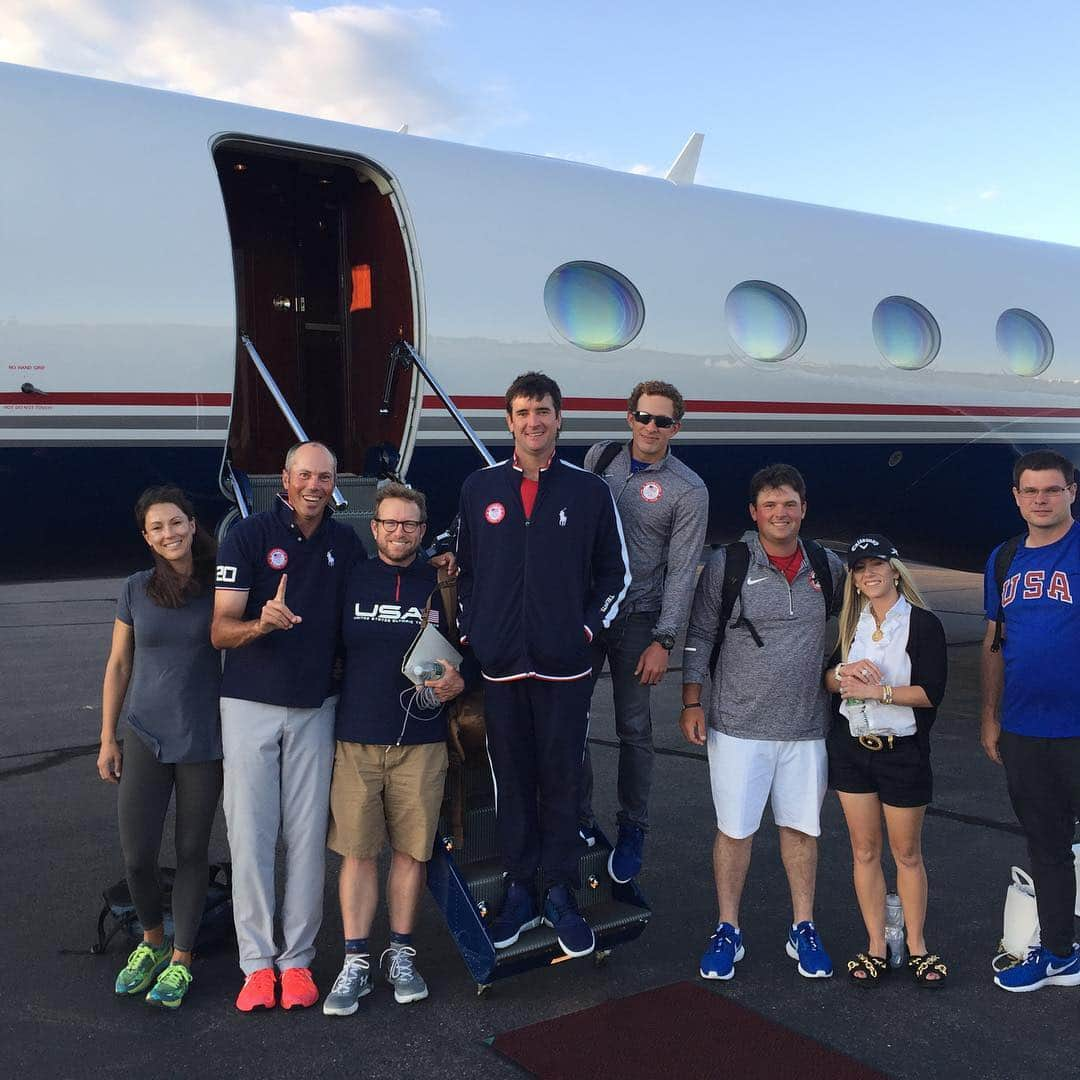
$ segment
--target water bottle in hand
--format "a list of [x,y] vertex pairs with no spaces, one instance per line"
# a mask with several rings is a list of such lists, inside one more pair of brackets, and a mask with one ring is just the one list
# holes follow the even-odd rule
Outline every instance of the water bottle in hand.
[[436,661],[428,661],[430,662],[416,664],[412,669],[414,677],[418,682],[423,683],[429,681],[441,679],[444,674],[444,669],[442,665]]
[[900,899],[896,893],[889,893],[886,898],[886,905],[885,936],[889,963],[894,967],[901,967],[905,961],[906,947],[905,939],[903,910]]

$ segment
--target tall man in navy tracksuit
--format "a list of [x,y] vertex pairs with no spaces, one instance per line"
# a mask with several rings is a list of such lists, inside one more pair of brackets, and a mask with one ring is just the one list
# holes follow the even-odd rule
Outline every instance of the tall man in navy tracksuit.
[[495,948],[505,948],[542,921],[535,884],[540,869],[545,893],[542,919],[555,929],[562,951],[569,956],[586,956],[596,946],[592,931],[577,910],[578,808],[591,688],[590,640],[614,619],[631,580],[620,521],[605,481],[554,456],[561,420],[561,391],[552,378],[532,371],[518,377],[506,392],[507,425],[515,441],[512,459],[471,474],[461,490],[458,548],[461,637],[469,643],[484,675],[488,747],[496,789],[497,832],[508,879],[506,898],[491,930]]

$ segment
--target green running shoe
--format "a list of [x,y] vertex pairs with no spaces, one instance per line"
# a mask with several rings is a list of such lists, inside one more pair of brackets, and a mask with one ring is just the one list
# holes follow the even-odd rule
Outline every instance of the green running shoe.
[[146,1002],[153,1005],[174,1009],[179,1007],[193,979],[188,967],[183,964],[173,962],[157,977],[156,982],[146,996]]
[[126,966],[118,975],[115,982],[115,994],[120,995],[132,995],[142,993],[152,986],[158,974],[169,965],[174,947],[171,939],[166,938],[160,947],[156,948],[146,941],[141,942],[129,955]]

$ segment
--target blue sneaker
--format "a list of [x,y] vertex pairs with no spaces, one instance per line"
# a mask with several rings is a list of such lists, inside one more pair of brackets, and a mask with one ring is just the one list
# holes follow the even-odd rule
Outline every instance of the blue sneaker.
[[741,932],[729,923],[721,922],[712,935],[700,961],[699,974],[706,979],[727,980],[733,977],[735,964],[745,956]]
[[595,823],[584,823],[579,825],[578,834],[580,838],[587,847],[591,849],[596,845],[597,839],[597,833]]
[[572,891],[567,886],[554,886],[548,891],[544,906],[543,921],[555,930],[559,944],[564,954],[569,957],[580,957],[592,953],[595,947],[595,937],[591,928],[580,914]]
[[1080,986],[1080,945],[1074,944],[1069,956],[1057,956],[1040,946],[1032,948],[1022,963],[999,973],[994,978],[995,984],[1006,991],[1023,993],[1037,990],[1047,985],[1058,986]]
[[789,931],[786,946],[786,953],[793,959],[798,960],[798,972],[806,978],[830,978],[833,973],[832,963],[820,940],[813,922],[803,921],[792,927]]
[[538,927],[541,921],[536,902],[531,890],[519,882],[509,881],[502,908],[492,924],[491,931],[492,942],[496,949],[506,948],[516,943],[521,933]]
[[609,857],[608,864],[609,875],[616,883],[626,883],[639,874],[642,866],[645,835],[644,830],[633,824],[623,823],[619,825],[617,842]]

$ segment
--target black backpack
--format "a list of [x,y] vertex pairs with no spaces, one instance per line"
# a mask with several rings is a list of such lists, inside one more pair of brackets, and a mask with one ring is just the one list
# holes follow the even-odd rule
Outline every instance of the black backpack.
[[[718,623],[717,634],[710,658],[710,674],[714,675],[720,651],[736,600],[739,596],[748,571],[750,558],[749,546],[743,541],[736,541],[723,546],[726,554],[724,581],[722,586],[721,611]],[[802,543],[821,588],[824,605],[824,615],[826,622],[834,612],[834,587],[826,549],[813,540],[803,539]],[[732,630],[741,625],[747,629],[756,645],[760,648],[765,645],[752,622],[741,612],[739,617],[731,626]]]
[[1023,533],[1004,542],[999,549],[995,557],[993,570],[998,606],[995,624],[995,630],[991,648],[992,653],[1000,650],[1003,637],[1004,613],[1002,602],[1002,593],[1004,584],[1009,568],[1020,545],[1027,538],[1027,533]]
[[597,475],[603,475],[607,468],[624,447],[624,443],[618,441],[608,442],[592,468],[592,472]]

